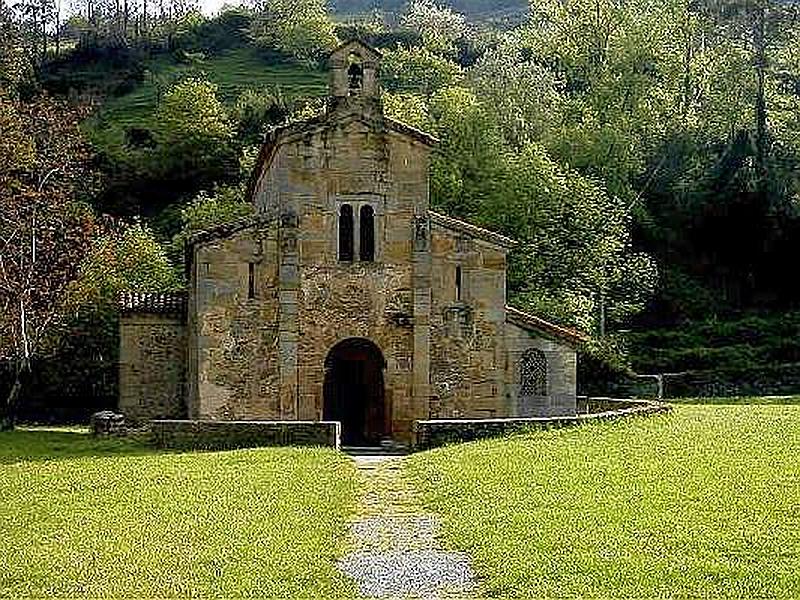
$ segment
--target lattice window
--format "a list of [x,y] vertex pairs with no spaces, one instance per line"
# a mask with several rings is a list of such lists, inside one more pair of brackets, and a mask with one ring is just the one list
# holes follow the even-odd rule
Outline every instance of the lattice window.
[[547,361],[543,350],[532,348],[525,351],[520,361],[520,396],[547,396]]

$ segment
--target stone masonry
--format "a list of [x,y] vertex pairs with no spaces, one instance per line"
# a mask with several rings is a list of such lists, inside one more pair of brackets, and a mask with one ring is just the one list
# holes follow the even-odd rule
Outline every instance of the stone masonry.
[[120,410],[134,418],[187,416],[196,420],[341,420],[344,439],[349,430],[360,429],[351,439],[410,441],[415,420],[575,414],[575,348],[581,336],[506,306],[506,259],[515,241],[429,210],[429,160],[436,138],[383,116],[376,76],[381,55],[359,42],[346,43],[331,55],[331,96],[324,116],[274,129],[265,139],[249,190],[256,215],[197,235],[189,242],[187,272],[191,275],[184,315],[147,314],[147,308],[126,308],[122,317]]

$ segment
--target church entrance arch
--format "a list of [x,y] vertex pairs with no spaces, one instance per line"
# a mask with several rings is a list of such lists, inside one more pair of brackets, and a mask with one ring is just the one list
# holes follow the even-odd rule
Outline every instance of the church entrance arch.
[[384,373],[385,361],[380,349],[370,340],[362,338],[350,338],[337,343],[329,352],[325,361],[324,403],[323,416],[325,420],[341,421],[341,439],[343,445],[377,445],[391,434],[388,420],[389,415],[385,405]]

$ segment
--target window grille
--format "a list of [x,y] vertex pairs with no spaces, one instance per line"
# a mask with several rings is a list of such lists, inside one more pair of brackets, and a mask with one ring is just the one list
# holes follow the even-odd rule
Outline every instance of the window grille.
[[521,357],[520,366],[520,396],[547,396],[547,363],[544,351],[533,348],[525,351]]

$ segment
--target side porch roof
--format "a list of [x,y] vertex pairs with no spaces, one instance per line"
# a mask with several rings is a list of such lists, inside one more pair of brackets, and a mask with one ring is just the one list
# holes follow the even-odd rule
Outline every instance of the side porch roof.
[[527,330],[542,334],[548,337],[555,338],[565,342],[574,347],[588,341],[589,337],[583,332],[573,329],[560,326],[541,318],[506,304],[506,321],[512,324]]
[[510,249],[518,245],[518,241],[484,228],[477,226],[462,220],[429,210],[429,215],[432,223],[473,238],[480,239],[496,246]]

